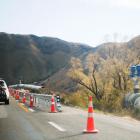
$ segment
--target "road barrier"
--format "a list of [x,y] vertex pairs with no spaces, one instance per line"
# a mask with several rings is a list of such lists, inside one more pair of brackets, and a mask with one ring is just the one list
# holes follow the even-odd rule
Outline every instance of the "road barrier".
[[[61,112],[62,110],[60,102],[59,101],[59,105],[57,105],[57,97],[54,97],[53,102],[55,103],[52,103],[52,97],[54,96],[46,94],[28,93],[30,92],[23,90],[25,91],[20,90],[16,90],[16,89],[11,88],[9,89],[11,96],[15,97],[15,99],[17,99],[17,95],[18,95],[18,99],[20,103],[21,102],[28,105],[28,106],[32,108],[34,107],[39,108],[43,110],[47,110],[46,109],[50,112],[51,110],[51,112],[55,112],[56,111]],[[53,111],[53,108],[55,107],[55,111]],[[52,104],[54,104],[54,107],[53,106]]]

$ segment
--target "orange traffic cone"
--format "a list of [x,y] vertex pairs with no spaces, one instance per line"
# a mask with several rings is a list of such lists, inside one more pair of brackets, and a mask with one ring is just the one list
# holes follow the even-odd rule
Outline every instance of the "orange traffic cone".
[[55,101],[54,96],[52,96],[51,102],[51,106],[50,111],[51,109],[50,113],[56,113],[57,111],[56,112]]
[[14,91],[14,97],[16,100],[16,98],[17,93],[15,89]]
[[11,94],[13,98],[14,96],[14,91],[15,90],[11,89],[11,93],[13,94]]
[[30,95],[30,106],[32,109],[34,101],[33,98],[33,97],[34,96]]
[[25,92],[22,99],[22,103],[25,103],[26,101],[26,99]]
[[8,87],[8,92],[9,90],[10,95],[12,95],[11,89],[12,88]]
[[16,90],[16,100],[19,100],[20,99],[19,92],[20,91]]
[[89,101],[88,114],[87,125],[87,129],[83,131],[85,132],[83,133],[97,133],[98,131],[95,127],[95,125],[93,115],[93,107],[92,100],[92,96],[89,97]]

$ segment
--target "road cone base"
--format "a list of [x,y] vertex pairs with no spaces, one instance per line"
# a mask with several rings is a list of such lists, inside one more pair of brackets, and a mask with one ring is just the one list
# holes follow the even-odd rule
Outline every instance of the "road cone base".
[[35,106],[31,105],[28,107],[32,108]]
[[93,130],[84,130],[83,133],[98,133],[100,131],[96,129]]
[[57,111],[53,111],[53,112],[50,111],[49,113],[57,113]]

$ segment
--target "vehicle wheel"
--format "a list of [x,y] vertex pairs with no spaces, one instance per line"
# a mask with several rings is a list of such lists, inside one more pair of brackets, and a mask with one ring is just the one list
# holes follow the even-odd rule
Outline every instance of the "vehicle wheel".
[[8,98],[5,102],[6,105],[9,105],[9,100]]

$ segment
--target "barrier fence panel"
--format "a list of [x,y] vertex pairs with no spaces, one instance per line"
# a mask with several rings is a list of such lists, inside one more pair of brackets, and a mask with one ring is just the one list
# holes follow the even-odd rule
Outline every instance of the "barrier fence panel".
[[35,106],[40,108],[44,110],[49,109],[51,105],[51,101],[52,95],[47,95],[37,94],[33,94],[32,92],[32,94],[34,98],[34,102]]
[[[35,107],[40,109],[43,110],[48,110],[49,112],[52,102],[51,103],[52,97],[52,95],[44,94],[31,93],[24,91],[12,89],[10,90],[11,96],[15,97],[15,99],[20,101],[20,102],[24,103],[29,106],[31,107]],[[54,100],[55,102],[55,106],[58,112],[59,112],[63,111],[61,109],[61,105],[59,100],[59,104],[58,101],[57,97],[56,96]],[[18,93],[19,98],[17,99],[16,97]]]

